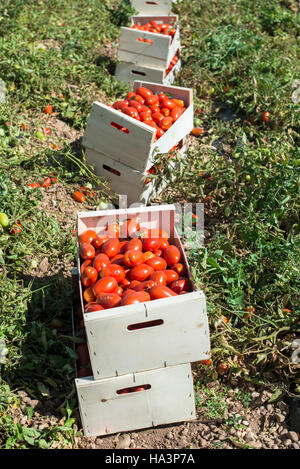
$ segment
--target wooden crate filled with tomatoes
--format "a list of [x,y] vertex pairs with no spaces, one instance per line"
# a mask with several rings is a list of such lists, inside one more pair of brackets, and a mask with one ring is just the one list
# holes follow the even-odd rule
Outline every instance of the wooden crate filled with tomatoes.
[[152,14],[159,15],[169,15],[171,12],[173,3],[177,3],[173,0],[130,0],[132,7],[137,11],[139,15],[148,15]]
[[116,78],[123,81],[131,83],[136,79],[140,79],[151,82],[170,85],[174,82],[177,74],[181,70],[180,51],[180,35],[177,15],[172,16],[132,16],[132,23],[130,27],[122,27],[119,41],[118,52],[118,63],[116,69]]
[[[93,414],[93,406],[106,415],[102,423],[99,417],[98,434],[134,429],[116,423],[118,427],[107,425],[108,430],[103,431],[103,424],[109,416],[109,410],[117,415],[122,405],[131,425],[130,412],[135,405],[146,420],[144,424],[132,423],[135,429],[151,426],[151,422],[167,423],[195,418],[193,392],[186,393],[186,387],[192,390],[191,362],[208,359],[210,354],[209,332],[206,311],[205,295],[194,287],[184,251],[175,227],[175,206],[168,205],[82,213],[78,213],[78,284],[80,303],[76,310],[77,325],[83,332],[86,342],[77,347],[78,358],[77,387],[83,421],[88,424],[88,413]],[[170,410],[169,415],[157,413],[156,399],[164,394],[169,376],[178,381],[179,394],[174,397],[174,406]],[[128,401],[118,401],[123,396],[131,396]],[[179,378],[183,372],[186,378],[183,384]],[[182,403],[178,408],[177,398],[180,394]],[[162,420],[156,420],[153,415],[163,415]],[[148,400],[151,404],[151,415],[147,404]],[[86,398],[80,393],[87,391]],[[105,405],[99,406],[102,398]]]
[[110,177],[113,190],[120,194],[128,194],[129,203],[141,201],[147,204],[155,193],[154,187],[145,187],[148,176],[153,170],[155,154],[166,154],[185,150],[184,140],[193,128],[193,95],[191,89],[171,86],[160,85],[153,83],[135,81],[133,85],[133,91],[127,94],[124,99],[108,105],[97,102],[93,103],[83,138],[83,143],[87,161],[94,165],[97,174],[106,178]]

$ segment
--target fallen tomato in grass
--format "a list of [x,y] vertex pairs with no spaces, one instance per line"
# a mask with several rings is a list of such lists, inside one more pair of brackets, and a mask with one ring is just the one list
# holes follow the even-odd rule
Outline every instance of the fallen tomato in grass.
[[264,123],[267,123],[268,122],[270,117],[270,113],[267,111],[262,114],[262,119]]
[[21,233],[22,229],[22,227],[20,223],[20,221],[19,221],[15,223],[14,223],[9,231],[10,234],[15,235],[13,234]]
[[51,134],[52,130],[49,128],[45,128],[44,131],[45,134],[47,135]]
[[200,137],[200,136],[204,135],[205,131],[204,128],[198,127],[196,128],[194,128],[191,133],[192,133],[192,135],[196,137]]
[[78,202],[82,203],[86,200],[84,195],[79,191],[78,190],[76,191],[72,194],[73,199]]
[[46,177],[43,182],[42,185],[42,187],[50,187],[51,183],[51,179],[50,177]]
[[53,113],[53,109],[52,105],[48,104],[50,105],[46,105],[44,108],[44,113],[47,114],[51,114]]

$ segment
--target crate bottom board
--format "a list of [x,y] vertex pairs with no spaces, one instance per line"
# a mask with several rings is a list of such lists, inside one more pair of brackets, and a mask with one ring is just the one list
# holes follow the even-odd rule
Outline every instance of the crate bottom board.
[[[158,188],[154,179],[146,184],[144,179],[147,174],[143,173],[128,166],[118,161],[116,161],[101,153],[99,153],[89,148],[85,148],[85,153],[87,161],[94,166],[97,174],[99,176],[110,180],[110,186],[113,191],[120,195],[127,195],[127,204],[140,203],[147,205],[153,197],[159,194],[167,184],[165,183],[161,183]],[[179,151],[182,155],[187,149],[187,145],[183,142],[183,146]],[[172,160],[170,158],[170,164],[172,164]]]
[[176,75],[180,72],[181,68],[181,60],[179,60],[167,76],[165,76],[166,70],[164,69],[151,67],[141,66],[133,63],[127,62],[120,62],[117,64],[116,71],[115,75],[117,79],[124,82],[131,83],[135,80],[141,79],[141,80],[160,84],[167,85],[172,85],[176,79]]
[[[81,418],[85,436],[98,436],[136,430],[195,419],[196,415],[191,364],[183,364],[144,372],[134,373],[113,378],[94,381],[92,377],[86,378],[77,378],[75,382],[78,396]],[[134,390],[134,392],[127,392],[128,388]]]

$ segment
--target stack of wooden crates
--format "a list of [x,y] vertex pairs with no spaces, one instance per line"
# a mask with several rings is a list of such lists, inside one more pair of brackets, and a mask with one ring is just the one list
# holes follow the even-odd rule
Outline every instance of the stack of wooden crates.
[[[181,69],[180,52],[180,34],[179,30],[178,17],[170,14],[172,7],[172,0],[159,0],[154,2],[150,2],[142,0],[132,0],[132,5],[139,15],[131,17],[131,26],[138,25],[142,26],[154,20],[158,25],[163,23],[172,24],[176,31],[174,38],[167,35],[137,30],[130,27],[122,27],[119,41],[118,54],[118,61],[116,69],[116,78],[125,82],[131,82],[138,79],[150,82],[170,85],[174,83],[176,76]],[[168,69],[171,61],[176,55],[179,59],[169,73]]]
[[[89,351],[93,376],[75,379],[83,428],[86,436],[105,435],[183,421],[196,419],[191,362],[208,359],[210,354],[209,332],[206,311],[205,295],[193,286],[193,291],[183,295],[89,313],[84,313],[81,283],[78,276],[78,285],[87,343]],[[189,279],[190,272],[183,248],[175,227],[175,206],[171,205],[156,206],[82,213],[78,213],[78,235],[88,229],[93,229],[100,235],[109,224],[117,222],[121,224],[129,218],[135,218],[143,227],[163,229],[169,233],[171,243],[178,247],[182,256],[181,262],[185,265]],[[78,254],[78,269],[80,269],[80,260]]]
[[153,93],[163,92],[169,94],[174,98],[183,100],[186,108],[185,112],[172,125],[158,141],[154,142],[156,129],[123,113],[97,101],[93,103],[83,138],[83,145],[88,163],[94,165],[96,173],[106,179],[110,179],[112,190],[119,194],[127,195],[127,204],[139,202],[146,204],[163,188],[163,180],[157,188],[154,179],[147,182],[147,175],[154,163],[155,155],[167,153],[177,145],[177,151],[183,154],[186,150],[185,138],[193,128],[193,94],[191,89],[138,81],[134,81],[133,88],[134,92],[140,86],[148,87]]

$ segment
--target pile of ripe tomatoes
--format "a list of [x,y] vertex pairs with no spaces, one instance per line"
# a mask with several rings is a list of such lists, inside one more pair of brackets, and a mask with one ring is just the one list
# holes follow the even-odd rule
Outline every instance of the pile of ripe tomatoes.
[[177,63],[179,59],[179,56],[176,54],[175,54],[170,63],[167,69],[166,68],[165,77],[171,72],[171,71],[175,66]]
[[[139,24],[132,25],[130,29],[134,29],[142,31],[146,31],[148,32],[161,34],[171,36],[172,39],[175,35],[176,31],[176,27],[174,25],[165,23],[159,24],[155,21],[151,21],[143,25]],[[152,43],[151,39],[146,39],[143,41],[147,42]]]
[[80,272],[85,304],[85,312],[99,311],[104,309],[141,303],[162,298],[166,298],[186,293],[192,290],[191,282],[186,276],[185,266],[181,262],[181,253],[177,247],[169,243],[168,235],[165,231],[158,229],[149,229],[140,226],[136,219],[129,219],[121,226],[116,223],[107,226],[106,231],[100,236],[93,230],[87,230],[78,237],[81,262]]
[[[149,89],[145,87],[138,87],[136,92],[130,92],[127,94],[126,99],[115,102],[111,107],[127,115],[156,129],[155,141],[163,136],[164,134],[183,113],[186,109],[185,104],[183,100],[169,97],[164,93],[160,92],[156,95]],[[128,129],[123,126],[120,130],[128,133]]]

